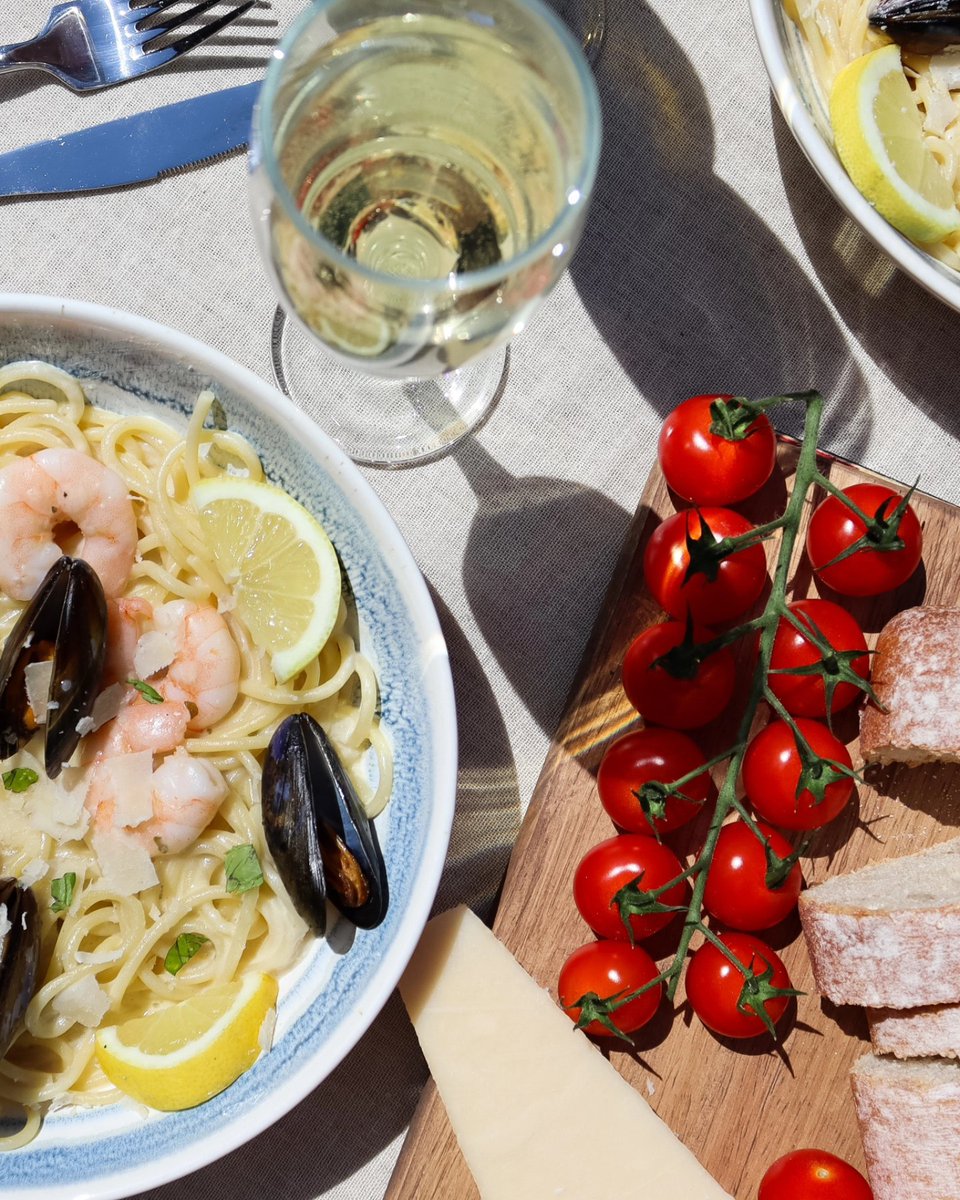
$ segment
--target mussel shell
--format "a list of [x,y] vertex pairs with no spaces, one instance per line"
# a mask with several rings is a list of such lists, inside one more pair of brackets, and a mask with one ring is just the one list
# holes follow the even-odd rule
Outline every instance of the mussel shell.
[[299,713],[286,718],[276,730],[269,746],[262,779],[262,813],[266,840],[287,890],[299,912],[320,936],[325,932],[327,899],[359,928],[370,929],[382,923],[388,908],[388,886],[385,864],[372,821],[366,815],[353,786],[321,726],[309,714]]
[[36,899],[31,889],[20,885],[13,879],[3,877],[0,881],[0,905],[5,905],[10,928],[0,940],[0,1059],[4,1056],[15,1036],[35,989],[40,947],[40,923]]
[[90,713],[101,685],[107,640],[107,610],[103,589],[94,570],[84,561],[63,556],[51,568],[34,597],[22,613],[0,653],[0,758],[12,755],[33,736],[37,728],[27,699],[24,670],[29,663],[52,657],[53,663],[49,695],[50,706],[45,726],[45,767],[48,777],[55,778],[74,753],[82,735],[76,731],[78,723]]
[[872,26],[883,31],[905,48],[919,53],[932,54],[960,44],[960,2],[956,0],[879,0],[868,17]]

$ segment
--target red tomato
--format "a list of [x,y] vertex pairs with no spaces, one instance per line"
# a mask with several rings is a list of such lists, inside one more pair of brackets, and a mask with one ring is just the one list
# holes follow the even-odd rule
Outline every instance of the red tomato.
[[[732,1038],[747,1038],[770,1031],[757,1011],[762,1007],[773,1025],[783,1016],[789,1002],[789,995],[770,995],[770,989],[790,989],[791,985],[787,971],[778,955],[760,939],[746,933],[731,933],[720,934],[720,940],[749,973],[749,978],[713,944],[707,941],[693,954],[686,972],[686,992],[692,1008],[703,1024],[719,1035]],[[769,972],[773,972],[766,981],[758,978]]]
[[[854,791],[854,779],[844,774],[830,781],[834,773],[830,767],[821,768],[828,780],[819,801],[811,789],[816,784],[814,779],[797,795],[804,766],[793,731],[786,722],[777,720],[767,725],[748,745],[743,761],[741,778],[746,795],[755,811],[764,819],[779,827],[792,830],[807,830],[820,828],[838,815],[846,805]],[[822,723],[798,717],[796,726],[815,755],[822,759],[831,759],[849,769],[853,764],[846,748]]]
[[[792,603],[789,608],[813,634],[822,636],[838,655],[846,651],[855,651],[858,655],[849,664],[855,674],[866,680],[869,670],[866,642],[860,627],[850,614],[833,602],[817,599],[806,599]],[[770,688],[790,714],[812,717],[826,716],[825,684],[819,675],[770,674],[768,680]],[[771,670],[807,666],[819,662],[822,656],[818,648],[787,620],[782,617],[775,636],[770,663]],[[842,681],[837,684],[832,695],[831,714],[857,701],[864,693],[853,683]],[[831,667],[842,661],[839,656],[827,665]]]
[[680,827],[693,819],[704,805],[716,800],[716,788],[708,771],[703,770],[682,787],[682,795],[664,796],[664,792],[671,784],[704,767],[707,760],[690,737],[678,731],[648,727],[630,732],[618,738],[609,745],[600,763],[597,779],[600,800],[605,810],[617,826],[634,833],[659,835]]
[[652,837],[639,834],[623,834],[607,839],[590,849],[576,868],[573,883],[574,900],[581,915],[599,937],[628,942],[630,936],[624,923],[624,913],[631,924],[635,941],[647,938],[664,928],[676,915],[671,912],[646,911],[651,904],[674,907],[686,907],[690,889],[688,882],[682,879],[654,900],[645,898],[643,894],[660,888],[682,875],[683,867],[675,854]]
[[[784,880],[772,889],[767,884],[768,862],[764,846],[744,821],[739,820],[721,829],[707,878],[703,899],[704,906],[711,915],[728,927],[739,930],[759,930],[768,928],[780,922],[795,908],[803,881],[799,863],[794,862]],[[776,857],[785,861],[793,853],[793,847],[781,834],[763,822],[756,823]]]
[[[601,1000],[608,999],[620,993],[629,994],[655,979],[659,973],[657,966],[644,949],[624,942],[605,940],[586,944],[572,953],[561,968],[558,986],[560,1004],[575,1023],[579,1020],[582,1011],[579,1002],[592,993]],[[642,1027],[653,1017],[661,1001],[662,985],[658,984],[609,1013],[609,1019],[620,1033],[628,1034]],[[596,1018],[584,1026],[586,1033],[607,1037],[618,1034]]]
[[[835,496],[828,496],[815,510],[807,532],[807,552],[812,566],[822,582],[839,593],[852,596],[875,595],[897,588],[912,575],[920,563],[922,551],[922,529],[914,511],[908,504],[894,531],[884,525],[903,498],[887,486],[862,482],[842,490],[868,518],[876,518],[878,523],[867,524]],[[837,563],[832,560],[866,535],[867,544]],[[873,549],[872,545],[881,546],[895,536],[903,542],[899,549]]]
[[[626,652],[623,667],[623,685],[629,701],[645,719],[673,728],[686,729],[708,724],[726,708],[733,694],[735,682],[735,667],[733,655],[729,647],[724,647],[709,655],[694,671],[690,678],[677,678],[661,666],[653,666],[656,660],[684,642],[686,628],[683,622],[671,621],[649,627],[634,640]],[[700,643],[712,640],[714,634],[706,629],[695,629],[694,641]]]
[[873,1192],[864,1176],[847,1162],[831,1153],[816,1149],[800,1149],[787,1154],[775,1161],[766,1171],[759,1187],[758,1200],[873,1200]]
[[684,617],[689,611],[697,621],[723,623],[747,611],[761,594],[767,575],[763,546],[758,543],[719,559],[707,558],[703,564],[710,574],[699,571],[686,578],[691,562],[688,537],[703,547],[697,553],[708,553],[707,548],[720,539],[751,533],[755,527],[738,513],[726,508],[708,507],[697,510],[683,510],[667,518],[655,529],[645,549],[643,567],[647,586],[661,607],[674,617]]
[[[744,499],[758,490],[772,474],[776,458],[776,436],[769,420],[763,413],[752,420],[733,396],[709,394],[696,396],[682,403],[668,415],[661,429],[658,448],[659,462],[668,485],[683,498],[695,504],[732,504]],[[723,437],[719,432],[723,425],[724,408],[729,415],[732,438]]]

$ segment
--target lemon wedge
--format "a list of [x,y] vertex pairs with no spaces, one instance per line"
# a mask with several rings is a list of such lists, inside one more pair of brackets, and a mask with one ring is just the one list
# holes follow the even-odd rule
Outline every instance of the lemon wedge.
[[165,1111],[176,1111],[193,1107],[215,1096],[253,1065],[263,1048],[268,1048],[278,990],[276,979],[264,974],[253,974],[233,982],[210,987],[185,1000],[151,1014],[100,1030],[96,1036],[96,1059],[109,1080],[130,1097],[150,1107]]
[[279,683],[286,682],[316,657],[328,639],[337,618],[341,594],[341,572],[336,553],[321,524],[285,491],[264,482],[226,476],[200,481],[191,490],[191,499],[197,509],[204,537],[256,645],[271,655],[271,665]]
[[837,152],[854,185],[881,215],[905,235],[920,243],[933,242],[960,228],[960,218],[951,187],[940,166],[923,139],[921,115],[901,66],[899,46],[892,44],[859,57],[844,68],[837,77],[829,104]]

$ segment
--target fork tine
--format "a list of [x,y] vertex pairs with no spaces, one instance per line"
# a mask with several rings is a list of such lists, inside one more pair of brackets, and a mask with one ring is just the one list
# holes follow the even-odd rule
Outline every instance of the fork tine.
[[[185,11],[171,15],[169,19],[159,20],[153,25],[148,25],[146,15],[143,19],[143,25],[138,24],[138,28],[142,28],[145,35],[159,36],[169,32],[184,24],[192,21],[205,11],[217,4],[220,0],[201,0]],[[156,0],[151,7],[154,13],[160,12],[176,0]]]
[[[171,52],[171,57],[176,57],[188,51],[212,37],[218,32],[238,18],[255,4],[257,0],[247,0],[227,13],[170,44],[165,50]],[[210,6],[211,0],[204,0],[204,3],[197,5],[193,12],[197,12]],[[144,50],[149,54],[149,42]]]

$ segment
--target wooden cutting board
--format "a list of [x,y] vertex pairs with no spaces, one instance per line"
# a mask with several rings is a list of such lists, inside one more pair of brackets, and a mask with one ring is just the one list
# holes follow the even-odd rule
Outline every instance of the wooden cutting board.
[[[739,1043],[716,1038],[690,1013],[681,987],[675,1002],[638,1034],[637,1049],[603,1048],[609,1059],[737,1200],[754,1200],[765,1166],[789,1150],[808,1146],[830,1150],[864,1169],[848,1077],[850,1064],[869,1047],[863,1010],[835,1006],[817,996],[796,916],[763,936],[782,954],[795,986],[803,990],[794,1015],[781,1022],[777,1047],[766,1037]],[[648,482],[610,588],[513,851],[493,929],[532,976],[556,998],[556,980],[565,957],[592,936],[575,908],[570,887],[575,867],[587,849],[616,832],[598,800],[595,775],[605,747],[614,737],[641,723],[622,692],[619,667],[631,639],[663,616],[643,585],[642,553],[653,528],[676,507],[657,467]],[[808,883],[879,859],[902,856],[956,835],[960,826],[960,766],[872,769],[848,810],[816,835],[802,866]],[[956,604],[960,599],[960,509],[918,493],[913,504],[924,527],[924,565],[897,593],[858,601],[837,597],[860,621],[870,646],[892,613],[918,603]],[[432,1081],[424,1091],[384,1200],[474,1200],[478,1195]],[[738,508],[755,522],[781,513],[791,485],[797,449],[785,441],[779,449],[780,469],[759,495]],[[709,755],[731,745],[737,714],[691,734]],[[794,598],[819,594],[803,555],[803,537],[797,539],[791,590]],[[852,464],[825,458],[821,468],[839,485],[880,478]],[[693,850],[704,832],[706,818],[666,839],[680,854]],[[673,925],[648,948],[663,964],[670,956],[678,932]],[[836,726],[859,766],[855,712]],[[810,494],[804,520],[823,494]],[[773,564],[777,543],[769,544],[768,561]],[[744,689],[748,670],[740,663]]]

